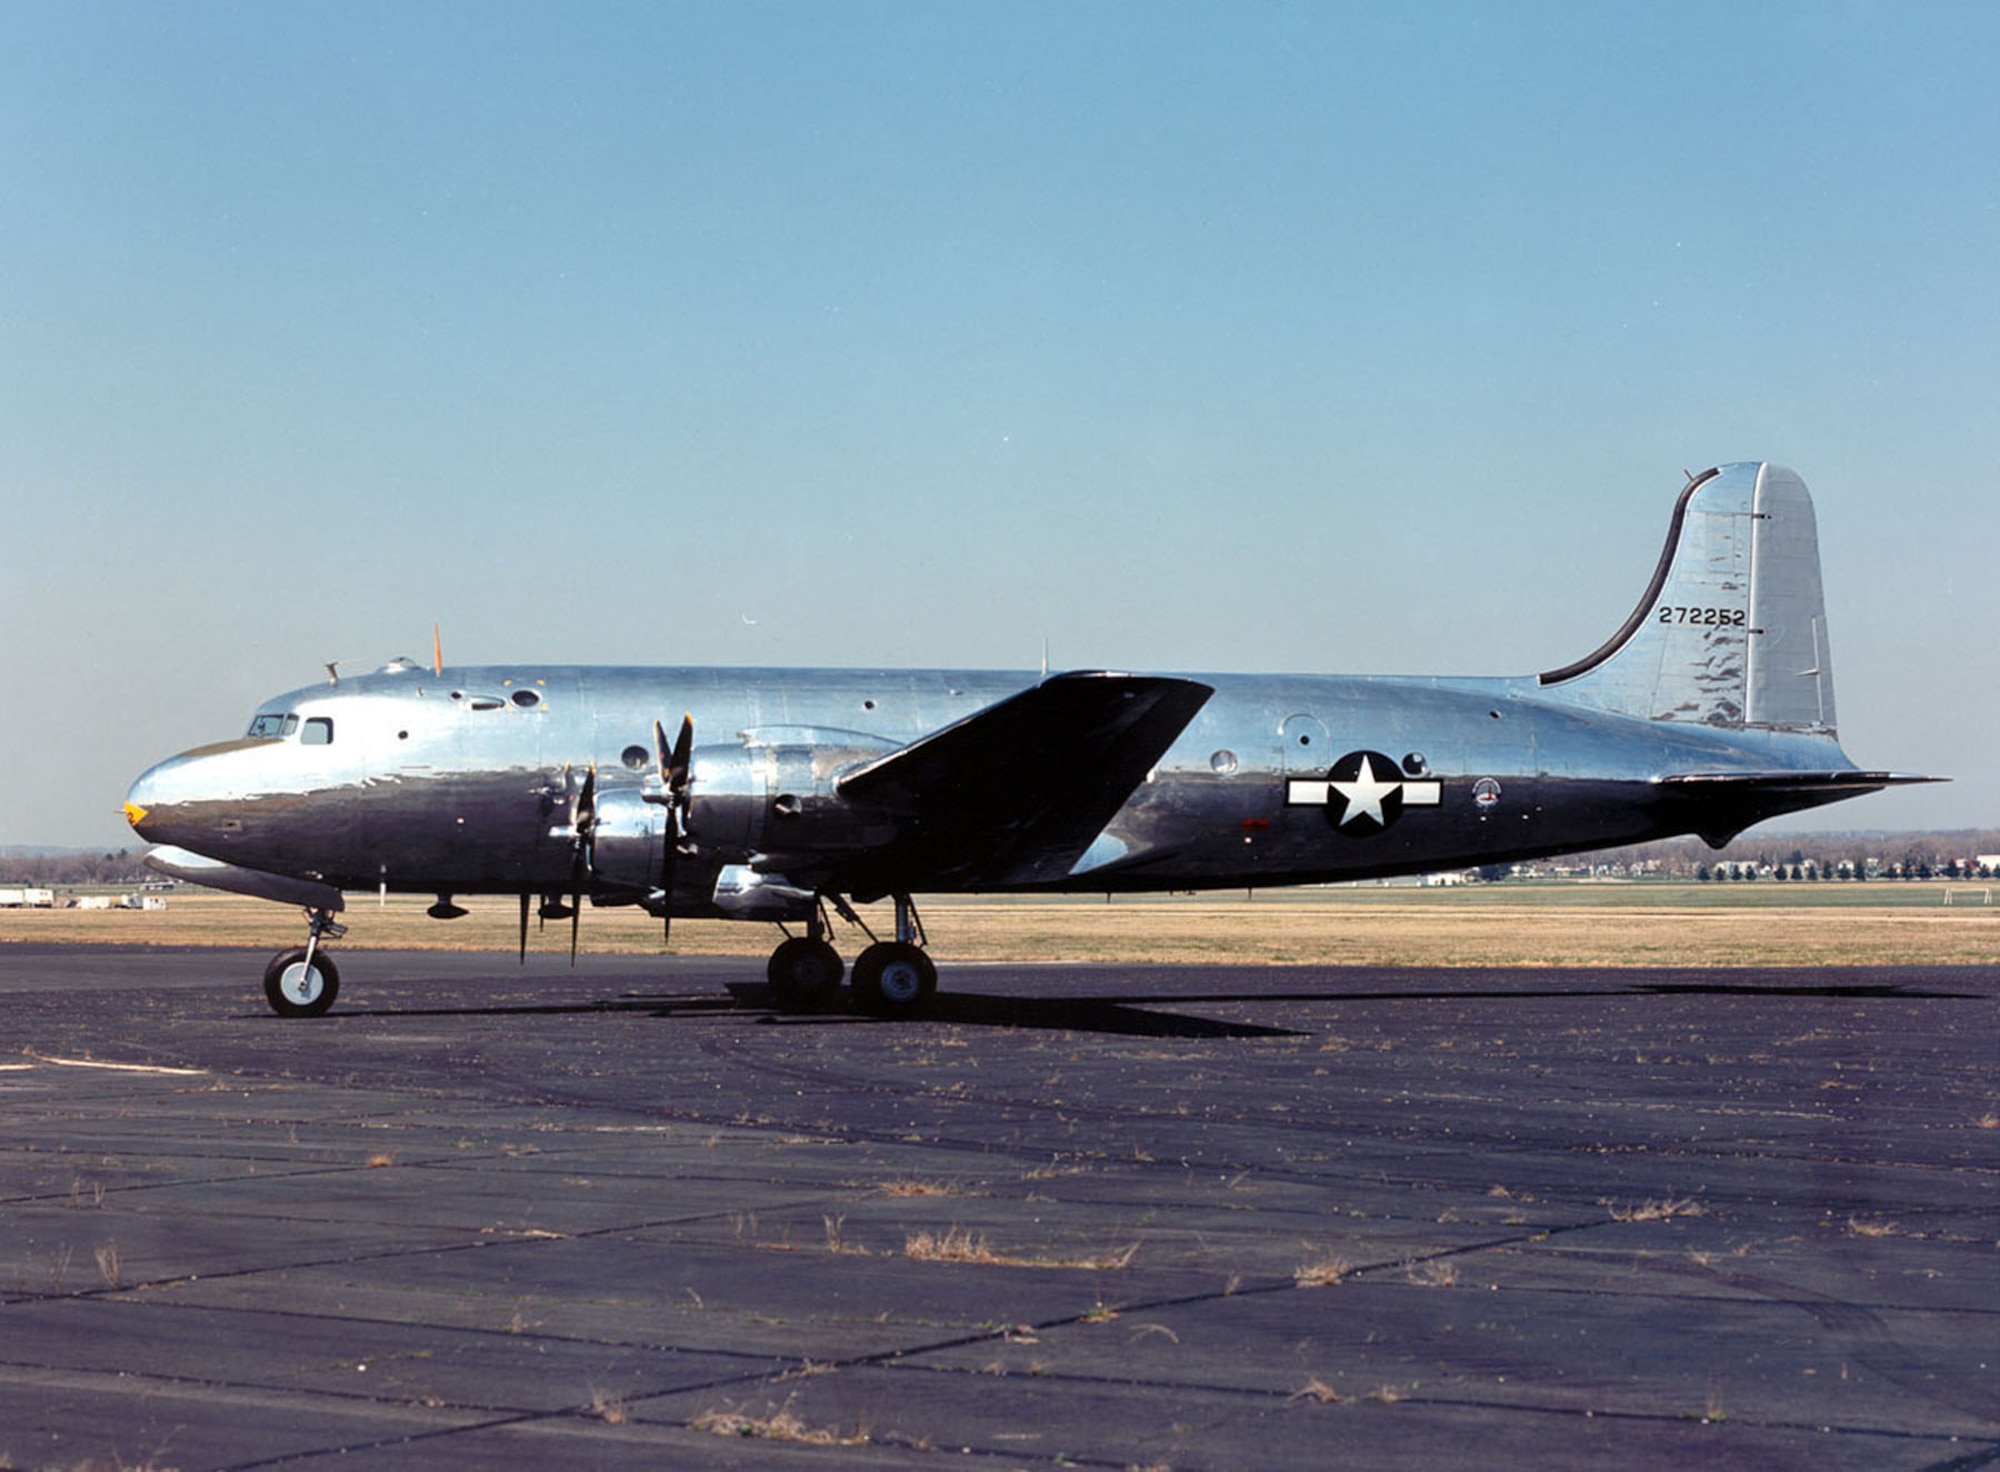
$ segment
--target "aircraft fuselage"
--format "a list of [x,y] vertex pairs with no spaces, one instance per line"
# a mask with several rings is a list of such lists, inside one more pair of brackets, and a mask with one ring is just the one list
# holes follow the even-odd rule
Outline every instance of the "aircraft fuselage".
[[[340,889],[509,893],[562,891],[572,880],[575,800],[593,766],[599,823],[596,890],[644,892],[648,879],[642,850],[657,846],[653,724],[693,718],[691,842],[703,861],[679,869],[674,913],[712,913],[716,875],[761,854],[795,855],[783,872],[804,888],[842,889],[842,856],[868,841],[869,814],[839,800],[832,786],[844,768],[894,750],[1036,684],[1032,673],[569,667],[401,667],[287,693],[261,707],[256,720],[274,731],[173,757],[148,773],[132,791],[146,837],[257,870],[317,880]],[[1084,856],[1062,875],[950,888],[1113,891],[1296,884],[1491,863],[1690,831],[1702,825],[1661,779],[1677,772],[1824,768],[1824,738],[1640,720],[1534,699],[1534,680],[1214,675],[1187,676],[1214,691]]]

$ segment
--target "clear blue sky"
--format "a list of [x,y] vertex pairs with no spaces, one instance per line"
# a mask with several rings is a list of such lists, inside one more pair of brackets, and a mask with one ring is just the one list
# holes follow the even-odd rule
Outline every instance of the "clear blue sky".
[[439,619],[449,660],[1034,666],[1046,636],[1056,666],[1435,673],[1528,673],[1595,648],[1642,592],[1685,469],[1761,457],[1796,467],[1818,501],[1844,742],[1857,761],[1959,778],[1830,810],[1819,827],[2000,825],[2000,508],[2000,8],[1987,4],[958,4],[14,3],[0,11],[0,765],[12,778],[0,843],[125,844],[123,788],[153,758],[238,731],[260,698],[427,645]]

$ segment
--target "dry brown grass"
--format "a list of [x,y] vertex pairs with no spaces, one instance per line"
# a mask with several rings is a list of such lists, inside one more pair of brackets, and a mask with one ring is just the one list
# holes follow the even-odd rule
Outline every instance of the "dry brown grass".
[[1317,1253],[1294,1270],[1295,1283],[1301,1288],[1314,1288],[1334,1286],[1343,1281],[1353,1270],[1352,1262],[1330,1250]]
[[1458,1265],[1447,1259],[1430,1259],[1406,1265],[1406,1280],[1414,1286],[1429,1288],[1451,1288],[1457,1285],[1459,1278]]
[[1900,1224],[1892,1221],[1872,1220],[1863,1220],[1851,1215],[1846,1224],[1846,1230],[1851,1235],[1866,1238],[1884,1238],[1904,1235]]
[[814,1446],[864,1446],[871,1440],[868,1431],[860,1426],[853,1433],[843,1434],[828,1429],[811,1427],[792,1410],[790,1400],[770,1415],[759,1417],[736,1411],[709,1411],[696,1416],[690,1424],[693,1429],[718,1435],[781,1441]]
[[[1943,906],[1939,886],[1924,883],[1648,885],[1510,884],[1432,890],[1364,888],[1267,891],[1250,900],[1241,894],[1104,898],[932,900],[925,907],[941,960],[1059,962],[1124,961],[1342,965],[1784,965],[2000,963],[2000,908]],[[172,895],[166,911],[0,911],[0,941],[246,946],[273,950],[303,942],[303,928],[294,909],[238,896],[193,891]],[[514,951],[517,903],[506,896],[461,896],[470,915],[447,923],[425,917],[431,896],[391,896],[384,907],[364,893],[341,918],[352,928],[340,947]],[[586,953],[644,953],[659,950],[660,925],[632,909],[586,909],[580,936]],[[685,954],[762,956],[770,945],[770,927],[718,921],[677,921],[672,949]],[[566,953],[569,926],[560,922],[529,934],[532,951]]]
[[954,1196],[962,1194],[961,1188],[951,1183],[922,1180],[914,1177],[903,1177],[883,1183],[879,1188],[881,1194],[893,1198],[915,1198],[939,1196]]
[[1660,1221],[1684,1218],[1697,1218],[1706,1215],[1706,1208],[1695,1198],[1669,1199],[1644,1202],[1633,1206],[1620,1206],[1607,1201],[1599,1203],[1606,1205],[1612,1220],[1623,1223]]
[[941,1235],[919,1230],[906,1235],[905,1256],[916,1261],[993,1266],[1102,1270],[1121,1270],[1128,1267],[1137,1254],[1140,1244],[1136,1242],[1099,1254],[1026,1256],[1000,1253],[993,1249],[984,1233],[975,1234],[961,1225],[953,1225]]

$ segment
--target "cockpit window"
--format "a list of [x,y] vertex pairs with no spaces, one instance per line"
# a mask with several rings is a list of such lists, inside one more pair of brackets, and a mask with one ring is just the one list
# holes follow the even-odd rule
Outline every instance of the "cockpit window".
[[260,713],[254,716],[246,734],[252,738],[273,738],[290,737],[298,728],[298,718],[296,714]]
[[310,717],[305,720],[301,740],[302,744],[313,745],[324,745],[331,744],[333,740],[333,722],[331,718],[323,717]]

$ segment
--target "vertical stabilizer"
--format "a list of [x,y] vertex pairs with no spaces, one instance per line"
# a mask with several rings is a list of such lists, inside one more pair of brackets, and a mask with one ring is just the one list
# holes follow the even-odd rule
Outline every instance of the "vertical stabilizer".
[[1728,726],[1834,732],[1835,716],[1814,514],[1805,485],[1792,471],[1771,464],[1739,463],[1712,470],[1690,482],[1676,506],[1666,546],[1644,599],[1614,637],[1587,658],[1538,678],[1549,694],[1586,706],[1647,719]]

